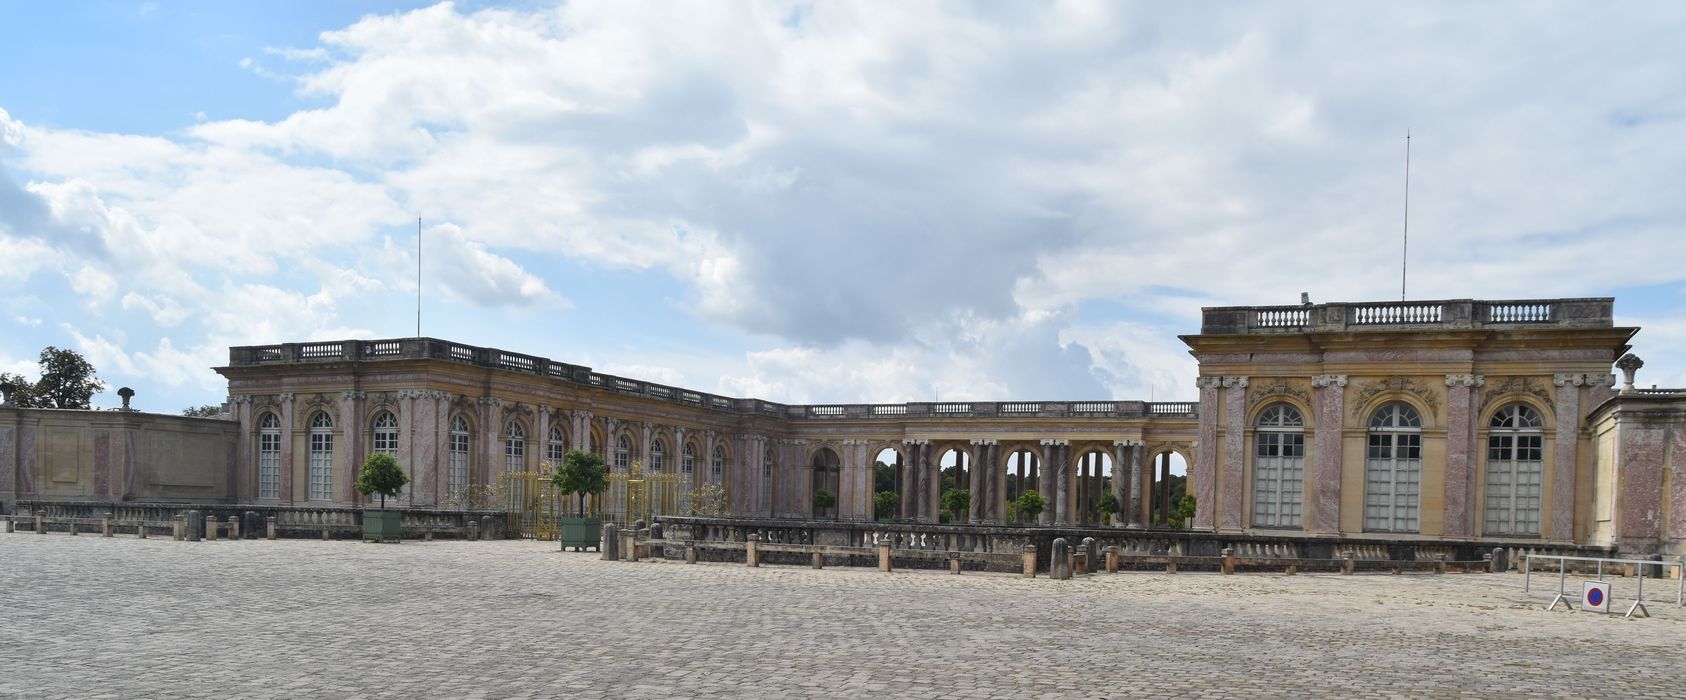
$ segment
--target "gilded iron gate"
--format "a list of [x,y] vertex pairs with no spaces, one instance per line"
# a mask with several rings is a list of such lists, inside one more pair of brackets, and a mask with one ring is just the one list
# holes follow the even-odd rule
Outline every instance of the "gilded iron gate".
[[556,539],[560,504],[558,490],[552,484],[549,471],[506,473],[503,478],[503,505],[506,516],[506,526],[511,533],[518,533],[522,537],[548,541]]

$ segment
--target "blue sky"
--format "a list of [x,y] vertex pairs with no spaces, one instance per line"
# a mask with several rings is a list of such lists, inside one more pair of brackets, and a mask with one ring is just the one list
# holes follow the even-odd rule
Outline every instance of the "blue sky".
[[1683,277],[1686,153],[1686,7],[1662,4],[1225,4],[1189,8],[1115,3],[422,3],[14,3],[0,24],[0,370],[33,374],[34,356],[49,343],[84,351],[111,385],[136,387],[141,408],[171,411],[224,398],[216,366],[232,345],[414,333],[416,217],[424,220],[423,332],[719,393],[803,402],[957,399],[1192,398],[1194,368],[1176,334],[1196,331],[1200,306],[1397,297],[1402,135],[1412,130],[1412,298],[1616,296],[1619,320],[1644,327],[1635,348],[1649,362],[1640,382],[1686,386]]

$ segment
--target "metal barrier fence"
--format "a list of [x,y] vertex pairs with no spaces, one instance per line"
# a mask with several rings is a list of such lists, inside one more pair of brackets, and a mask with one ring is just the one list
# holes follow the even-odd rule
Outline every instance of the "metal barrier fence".
[[1637,612],[1648,618],[1650,614],[1644,604],[1644,583],[1647,571],[1652,567],[1658,567],[1658,578],[1663,578],[1662,572],[1669,568],[1674,568],[1674,577],[1677,581],[1675,603],[1678,607],[1686,604],[1686,556],[1673,561],[1564,556],[1529,554],[1524,557],[1525,593],[1531,594],[1531,572],[1534,559],[1558,561],[1559,589],[1546,610],[1552,610],[1561,602],[1568,608],[1570,598],[1580,599],[1580,594],[1569,591],[1566,587],[1569,562],[1595,562],[1595,580],[1604,580],[1605,563],[1632,567],[1637,575],[1637,583],[1634,601],[1623,618],[1630,618]]

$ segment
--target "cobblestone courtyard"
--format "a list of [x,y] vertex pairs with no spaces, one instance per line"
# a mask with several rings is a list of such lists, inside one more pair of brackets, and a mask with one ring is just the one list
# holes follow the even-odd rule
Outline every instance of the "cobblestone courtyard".
[[[1647,621],[1544,610],[1542,598],[1524,598],[1520,575],[1325,575],[1101,574],[1067,582],[989,574],[791,568],[666,562],[617,563],[530,542],[407,542],[400,546],[314,541],[179,542],[59,535],[0,534],[0,698],[179,697],[293,698],[802,696],[975,697],[1563,695],[1617,697],[1686,696],[1686,611],[1656,602]],[[1617,579],[1617,598],[1631,590],[1631,581]]]

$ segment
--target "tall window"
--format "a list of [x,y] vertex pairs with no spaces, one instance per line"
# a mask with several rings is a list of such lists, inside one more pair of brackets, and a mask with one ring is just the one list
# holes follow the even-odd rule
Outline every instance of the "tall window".
[[333,422],[326,412],[319,411],[312,415],[308,436],[309,446],[309,500],[318,501],[333,500]]
[[1524,404],[1516,403],[1501,408],[1489,422],[1487,444],[1487,472],[1485,496],[1485,533],[1490,534],[1524,535],[1535,536],[1540,535],[1541,489],[1543,474],[1543,422],[1537,411]]
[[1421,420],[1416,410],[1404,403],[1392,403],[1380,407],[1370,418],[1367,437],[1365,531],[1414,532],[1418,530],[1419,489],[1421,466]]
[[1288,404],[1277,404],[1266,408],[1259,418],[1255,435],[1254,486],[1254,525],[1260,527],[1297,527],[1301,525],[1304,466],[1304,420],[1300,412]]
[[258,486],[258,499],[278,499],[280,495],[280,448],[281,440],[280,421],[274,413],[267,413],[261,418],[259,431]]
[[546,452],[546,457],[552,464],[552,470],[559,469],[566,457],[567,445],[566,437],[562,428],[556,424],[550,427]]
[[658,439],[651,445],[650,466],[650,470],[654,472],[663,472],[665,465],[665,446],[663,442]]
[[376,416],[373,425],[372,452],[396,456],[398,441],[398,423],[394,415],[389,411],[383,411]]
[[453,417],[450,423],[448,453],[447,485],[448,493],[452,496],[461,495],[467,488],[469,480],[470,433],[467,420],[459,415]]
[[630,446],[627,439],[624,435],[617,438],[614,454],[614,470],[624,472],[629,469],[630,459]]
[[524,465],[524,430],[519,422],[512,420],[506,425],[505,456],[506,473],[511,473],[523,471]]
[[763,509],[771,511],[772,507],[773,480],[775,456],[774,449],[770,445],[765,449],[762,468],[761,491],[761,501]]
[[723,448],[717,446],[713,452],[712,467],[712,483],[717,484],[723,483],[723,476],[726,457]]
[[684,477],[690,477],[694,472],[695,461],[696,457],[694,445],[687,443],[683,449],[681,470]]

